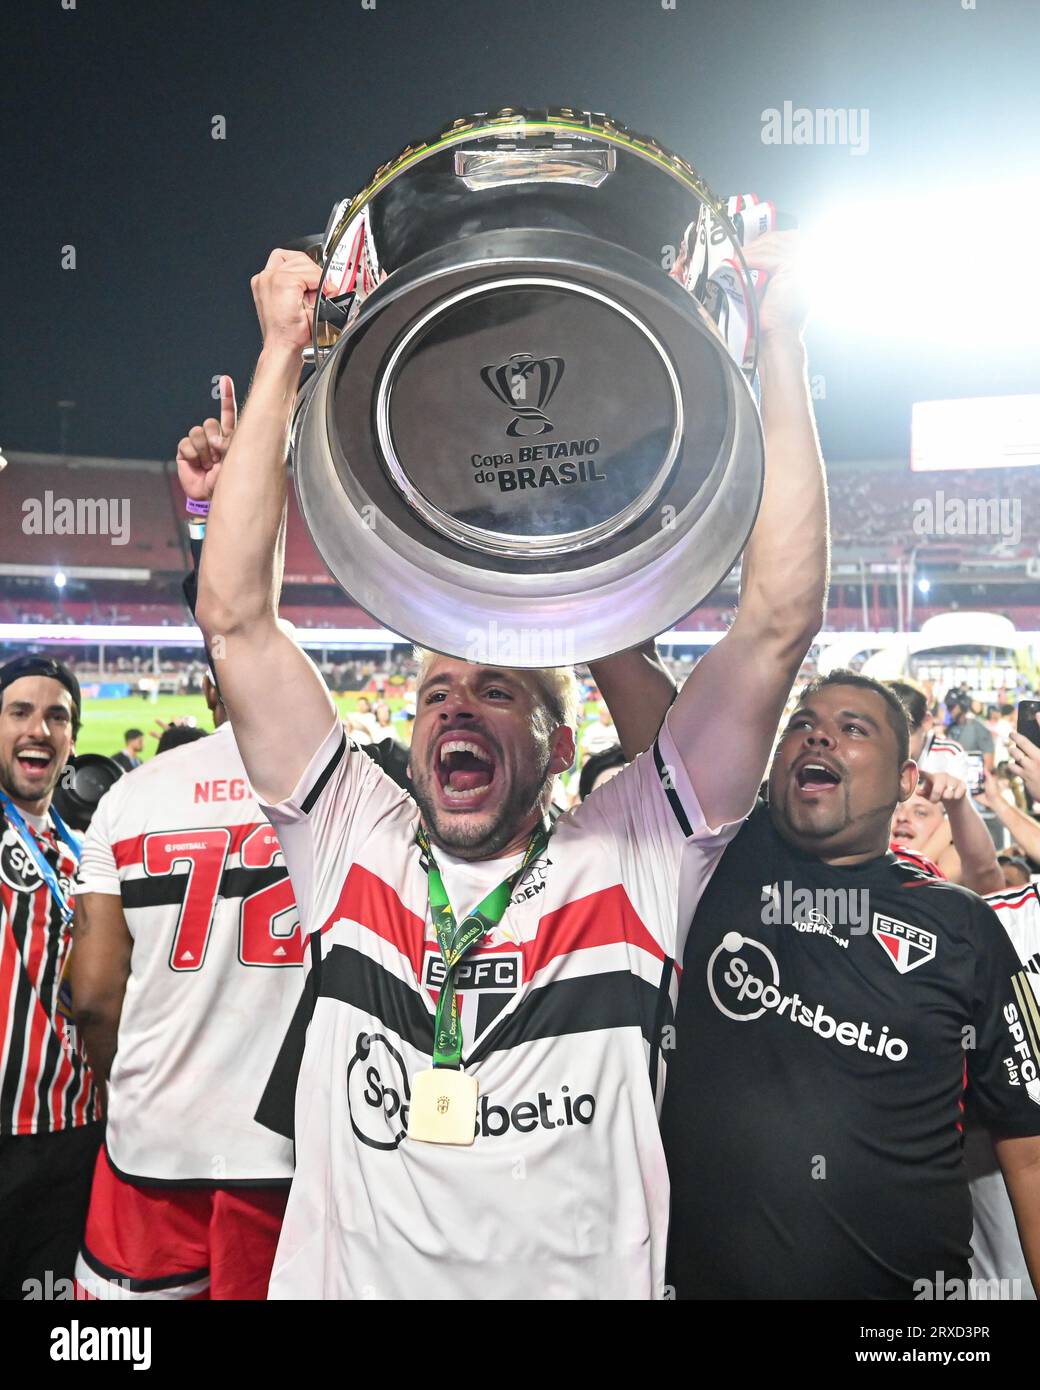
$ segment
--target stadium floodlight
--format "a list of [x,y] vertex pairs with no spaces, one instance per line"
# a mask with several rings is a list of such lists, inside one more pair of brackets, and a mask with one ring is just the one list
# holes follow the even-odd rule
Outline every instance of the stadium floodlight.
[[1007,349],[1033,345],[1040,311],[1040,281],[1017,250],[1014,239],[1022,228],[1035,227],[1040,219],[1040,177],[1032,176],[1004,183],[921,189],[915,197],[836,205],[804,227],[805,263],[813,322],[844,334],[881,340],[929,343],[978,352],[981,346]]
[[66,586],[67,580],[66,575],[60,570],[53,576],[53,583],[57,589],[62,590]]
[[919,591],[923,596],[927,596],[929,594],[931,586],[930,580],[925,577],[921,577],[918,581],[918,587]]

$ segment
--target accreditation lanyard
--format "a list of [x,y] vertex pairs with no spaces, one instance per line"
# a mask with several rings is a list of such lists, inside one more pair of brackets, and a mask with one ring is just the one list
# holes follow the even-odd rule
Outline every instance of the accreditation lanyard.
[[457,923],[425,829],[420,823],[415,839],[428,861],[429,900],[437,941],[445,967],[445,975],[438,998],[435,1016],[433,1067],[460,1068],[463,1042],[455,982],[458,968],[467,953],[501,921],[516,886],[546,846],[551,831],[543,822],[533,832],[520,866]]
[[[19,810],[5,793],[0,790],[0,800],[5,816],[18,835],[25,849],[32,857],[42,878],[58,907],[64,923],[68,924],[73,915],[73,911],[61,888],[54,868],[45,856],[42,849]],[[74,837],[52,806],[50,813],[57,835],[69,850],[76,861],[80,859],[81,847],[79,841]]]

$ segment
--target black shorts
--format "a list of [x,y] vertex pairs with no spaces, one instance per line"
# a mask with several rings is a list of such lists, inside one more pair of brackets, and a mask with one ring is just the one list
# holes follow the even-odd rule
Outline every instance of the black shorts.
[[70,1297],[78,1248],[83,1236],[95,1160],[104,1128],[97,1123],[37,1135],[0,1137],[0,1296],[1,1300]]

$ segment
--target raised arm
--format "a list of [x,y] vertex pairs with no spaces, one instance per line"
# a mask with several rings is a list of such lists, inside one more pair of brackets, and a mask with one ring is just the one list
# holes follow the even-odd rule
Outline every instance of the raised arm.
[[810,401],[805,350],[800,336],[806,311],[796,269],[797,233],[775,233],[752,242],[745,253],[749,264],[768,276],[760,313],[761,345],[759,362],[766,463],[764,494],[756,524],[743,558],[739,609],[731,629],[698,663],[674,704],[668,725],[709,825],[736,820],[749,812],[764,772],[784,705],[803,660],[823,621],[828,582],[828,541],[825,479]]
[[675,682],[660,658],[655,642],[651,639],[642,645],[590,664],[590,671],[613,719],[623,754],[629,761],[650,747],[676,694]]
[[251,783],[265,801],[276,803],[290,794],[335,720],[335,708],[318,670],[278,621],[286,489],[288,432],[299,379],[302,349],[310,340],[310,317],[320,271],[304,253],[275,250],[252,285],[264,341],[248,400],[224,458],[217,449],[197,461],[200,474],[216,473],[200,572],[196,616],[214,659],[220,688]]
[[981,800],[997,817],[1030,859],[1040,863],[1040,823],[1022,810],[1005,799],[995,778],[991,773],[987,773]]
[[946,812],[950,841],[957,858],[956,866],[949,866],[932,836],[922,852],[937,862],[952,880],[982,895],[998,891],[1004,887],[1003,874],[999,865],[995,845],[981,817],[974,806],[963,781],[947,773],[931,773],[921,770],[916,791],[934,804],[941,804]]

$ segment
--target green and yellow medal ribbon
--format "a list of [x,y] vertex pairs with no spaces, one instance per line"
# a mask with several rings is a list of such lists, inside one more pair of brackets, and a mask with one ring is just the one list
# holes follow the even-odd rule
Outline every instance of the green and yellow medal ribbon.
[[428,863],[429,901],[438,944],[445,967],[445,977],[439,993],[435,1016],[433,1067],[460,1068],[463,1042],[458,1000],[455,984],[458,968],[469,951],[501,922],[515,888],[534,861],[544,851],[551,831],[542,823],[534,829],[520,866],[457,923],[425,828],[420,824],[416,832],[416,840]]

